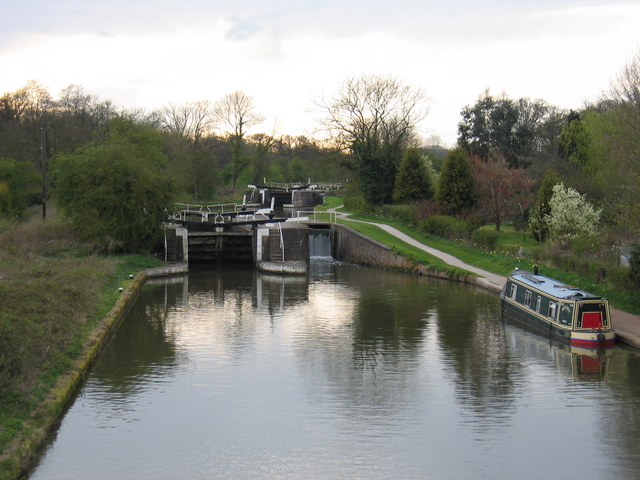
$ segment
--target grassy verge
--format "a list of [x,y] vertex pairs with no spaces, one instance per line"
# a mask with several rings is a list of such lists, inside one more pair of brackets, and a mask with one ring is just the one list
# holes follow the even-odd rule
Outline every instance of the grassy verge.
[[[419,242],[447,253],[456,257],[465,263],[497,274],[506,276],[515,268],[531,270],[534,264],[541,264],[545,274],[562,282],[573,285],[597,295],[608,298],[613,306],[624,311],[635,314],[640,314],[640,292],[621,291],[606,282],[597,283],[592,279],[551,267],[543,261],[537,261],[526,255],[530,251],[538,246],[537,242],[527,236],[523,237],[522,232],[517,232],[511,226],[503,226],[496,252],[488,252],[461,242],[457,242],[425,234],[397,222],[369,215],[353,214],[349,218],[356,220],[363,220],[392,226],[396,228]],[[382,237],[375,237],[375,230],[372,230],[372,237],[393,248],[397,246],[396,240]],[[346,220],[338,220],[357,230],[359,223]],[[335,206],[341,205],[341,199],[334,197]],[[522,251],[526,252],[524,257],[517,254]],[[492,228],[491,224],[482,228]]]
[[[393,221],[390,221],[369,215],[354,214],[349,216],[349,218],[388,225],[397,229],[414,239],[426,245],[452,255],[464,262],[470,265],[501,275],[506,275],[512,271],[515,267],[524,268],[530,268],[530,265],[525,260],[489,252],[460,243],[429,235],[418,232],[414,229]],[[349,222],[349,220],[339,220],[352,226],[357,225],[357,222]]]
[[[0,453],[4,452],[10,441],[18,434],[23,434],[27,420],[55,383],[82,351],[86,340],[97,323],[109,312],[120,296],[119,287],[127,288],[129,275],[162,263],[150,257],[138,256],[100,257],[86,251],[81,243],[77,242],[64,223],[48,217],[44,223],[41,219],[35,218],[22,224],[4,225],[0,233],[0,367]],[[18,466],[14,458],[4,455],[0,464],[0,479],[14,478]]]
[[356,222],[351,222],[347,220],[340,220],[340,223],[346,224],[355,230],[373,239],[390,247],[395,254],[400,255],[416,265],[422,265],[435,272],[445,273],[451,277],[456,278],[467,275],[474,276],[474,274],[465,270],[450,265],[438,258],[414,246],[408,244],[382,229],[374,225]]
[[317,207],[317,210],[324,211],[331,208],[335,208],[341,206],[343,202],[342,197],[334,196],[325,196],[324,201],[325,199],[325,201],[324,205]]

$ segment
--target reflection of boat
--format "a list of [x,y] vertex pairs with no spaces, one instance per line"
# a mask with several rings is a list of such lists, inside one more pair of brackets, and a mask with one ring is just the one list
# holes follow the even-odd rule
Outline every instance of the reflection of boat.
[[580,348],[571,347],[572,363],[572,372],[574,376],[578,378],[598,380],[606,379],[608,374],[610,357],[613,355],[613,349],[611,348],[605,350],[601,349],[598,351],[588,350]]
[[608,348],[590,349],[572,346],[542,335],[539,331],[509,317],[505,317],[507,345],[510,351],[543,365],[552,366],[556,369],[577,379],[591,381],[606,381],[608,375],[611,358],[615,353],[615,348]]
[[508,277],[501,294],[502,310],[505,315],[528,325],[550,337],[575,346],[593,350],[613,347],[615,340],[615,333],[612,327],[607,298],[598,297],[584,291],[539,274],[536,266],[533,273],[516,269]]

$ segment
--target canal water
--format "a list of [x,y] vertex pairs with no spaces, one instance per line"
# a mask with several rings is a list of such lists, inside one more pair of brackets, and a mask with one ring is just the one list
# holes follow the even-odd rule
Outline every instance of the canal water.
[[456,283],[340,264],[326,259],[314,259],[309,277],[269,276],[243,266],[192,270],[187,277],[149,281],[76,399],[29,478],[33,480],[76,479],[515,479],[634,479],[640,476],[640,356],[618,347],[608,357],[584,356],[502,320],[498,296]]

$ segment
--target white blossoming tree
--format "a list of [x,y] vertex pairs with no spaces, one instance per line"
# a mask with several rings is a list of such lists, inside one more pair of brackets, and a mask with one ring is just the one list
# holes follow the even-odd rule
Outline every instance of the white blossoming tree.
[[599,234],[599,222],[602,209],[596,210],[581,194],[571,187],[565,188],[563,182],[553,186],[553,194],[549,202],[550,212],[544,219],[548,224],[551,238],[557,240],[566,245],[579,237],[593,239]]

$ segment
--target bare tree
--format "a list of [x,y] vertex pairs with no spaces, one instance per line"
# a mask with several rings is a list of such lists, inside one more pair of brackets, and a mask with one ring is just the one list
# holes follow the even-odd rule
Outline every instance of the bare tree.
[[71,151],[90,140],[93,132],[97,126],[94,116],[95,105],[97,105],[98,97],[85,93],[84,88],[80,85],[71,84],[63,89],[60,94],[58,99],[55,103],[55,132],[51,132],[55,135],[55,140],[58,150],[65,151]]
[[240,173],[247,164],[248,160],[243,156],[243,149],[244,137],[247,131],[253,127],[261,123],[266,119],[261,114],[257,113],[253,98],[241,91],[237,91],[225,96],[216,103],[213,108],[214,117],[216,118],[218,127],[226,131],[232,144],[232,185],[235,190],[237,179]]
[[393,193],[397,171],[405,149],[414,140],[417,126],[428,114],[430,99],[422,90],[413,88],[393,77],[387,76],[366,75],[361,77],[348,79],[340,88],[336,96],[327,101],[322,100],[315,103],[321,113],[320,129],[326,132],[337,144],[350,153],[353,161],[350,167],[357,172],[366,201],[371,204],[381,204],[391,201]]
[[177,106],[171,103],[163,108],[161,119],[163,128],[172,133],[192,140],[197,144],[203,135],[207,133],[213,128],[215,121],[213,110],[208,100],[193,102],[188,102],[182,105]]
[[0,99],[0,122],[6,124],[0,130],[0,156],[8,156],[25,161],[30,161],[38,170],[42,172],[44,156],[42,150],[44,126],[50,122],[53,108],[53,100],[46,86],[39,82],[32,80],[27,82],[26,86],[17,90],[13,93],[4,94]]
[[627,63],[616,78],[611,82],[609,90],[603,96],[601,103],[606,107],[615,127],[613,132],[609,132],[608,139],[615,142],[613,147],[609,151],[608,162],[610,166],[616,165],[618,175],[616,192],[619,198],[621,214],[621,223],[630,227],[637,232],[640,228],[640,211],[637,206],[640,202],[640,183],[638,179],[640,175],[640,122],[640,47]]
[[217,179],[217,166],[215,156],[205,144],[206,135],[211,132],[215,123],[212,106],[208,100],[190,102],[180,105],[175,105],[171,103],[163,108],[159,114],[160,124],[163,130],[168,133],[165,143],[166,152],[170,162],[169,169],[174,180],[180,189],[192,195],[195,200],[212,197]]
[[637,138],[640,138],[640,47],[632,59],[626,64],[615,80],[611,82],[610,89],[606,96],[613,101],[620,114],[620,118],[631,130]]

